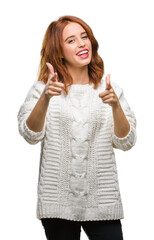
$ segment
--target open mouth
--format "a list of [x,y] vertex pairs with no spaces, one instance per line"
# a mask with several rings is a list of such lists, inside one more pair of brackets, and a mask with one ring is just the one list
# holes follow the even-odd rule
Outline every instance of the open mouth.
[[77,55],[78,56],[81,58],[87,58],[89,55],[88,50],[82,50],[84,51],[80,51]]
[[84,54],[88,53],[88,50],[83,50],[78,53],[77,54],[78,56]]

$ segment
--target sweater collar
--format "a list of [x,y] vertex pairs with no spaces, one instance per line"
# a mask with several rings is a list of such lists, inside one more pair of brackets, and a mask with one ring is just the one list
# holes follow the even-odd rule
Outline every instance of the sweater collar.
[[74,92],[78,92],[82,93],[86,92],[93,87],[93,83],[91,84],[72,84],[69,88],[69,92],[72,92],[70,93]]

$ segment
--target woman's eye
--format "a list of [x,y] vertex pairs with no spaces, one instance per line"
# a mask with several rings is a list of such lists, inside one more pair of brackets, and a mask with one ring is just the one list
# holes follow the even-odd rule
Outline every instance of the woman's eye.
[[71,43],[75,40],[71,39],[73,40],[69,40],[68,43]]
[[83,36],[83,38],[88,38],[88,35],[84,35],[86,36]]
[[[69,43],[73,43],[75,40],[76,39],[72,39],[67,42]],[[86,39],[88,38],[88,35],[86,35],[81,38]]]

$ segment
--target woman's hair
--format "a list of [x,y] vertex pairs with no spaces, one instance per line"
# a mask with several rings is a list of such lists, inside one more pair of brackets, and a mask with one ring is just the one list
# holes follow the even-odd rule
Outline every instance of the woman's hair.
[[51,63],[53,67],[55,72],[57,72],[59,77],[59,81],[63,83],[65,86],[65,93],[68,94],[67,86],[69,86],[73,84],[73,80],[67,69],[66,65],[65,64],[65,60],[62,58],[63,54],[62,41],[63,43],[63,31],[66,25],[72,22],[74,22],[80,24],[85,30],[92,45],[92,57],[91,61],[88,65],[88,72],[90,79],[94,84],[94,89],[98,89],[97,88],[104,74],[104,65],[103,61],[97,52],[98,48],[98,43],[94,36],[92,31],[90,27],[82,20],[81,19],[74,16],[62,16],[56,21],[51,22],[47,29],[43,40],[41,52],[40,69],[39,75],[38,77],[38,81],[43,81],[46,85],[48,78],[48,76],[49,72],[46,63],[47,62]]

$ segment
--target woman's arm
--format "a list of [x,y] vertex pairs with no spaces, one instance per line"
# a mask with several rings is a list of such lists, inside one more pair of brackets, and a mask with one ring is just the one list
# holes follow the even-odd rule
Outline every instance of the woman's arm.
[[43,90],[43,92],[39,99],[34,108],[30,114],[27,120],[26,119],[26,124],[29,129],[35,132],[39,132],[42,131],[44,125],[46,113],[48,108],[49,102],[50,101],[49,98],[47,98],[44,92]]
[[25,140],[31,144],[35,144],[40,141],[45,137],[46,116],[49,103],[50,99],[54,96],[56,96],[60,95],[64,87],[64,83],[58,82],[58,74],[54,71],[53,67],[50,63],[46,63],[49,69],[49,75],[48,79],[47,84],[41,83],[43,82],[38,81],[33,85],[28,94],[24,102],[20,108],[18,114],[18,128],[20,133],[25,139]]
[[[31,144],[35,144],[42,140],[44,140],[43,139],[45,135],[45,122],[42,131],[33,131],[33,126],[29,126],[30,124],[27,126],[26,122],[30,115],[31,115],[33,121],[33,125],[35,125],[33,117],[31,114],[35,108],[36,111],[40,105],[41,104],[38,104],[43,102],[41,96],[43,92],[44,88],[45,85],[39,81],[36,81],[30,89],[26,97],[24,102],[20,107],[17,118],[18,120],[18,126],[19,132],[27,142]],[[36,106],[37,104],[37,108]],[[37,128],[36,130],[38,130]],[[39,116],[38,117],[39,119]]]
[[53,67],[50,63],[46,63],[49,71],[49,77],[46,85],[43,92],[34,108],[26,121],[26,125],[27,125],[29,129],[35,132],[39,132],[42,131],[44,125],[46,113],[48,108],[49,102],[51,97],[58,95],[60,95],[63,89],[64,85],[64,84],[59,82],[57,72],[54,73],[54,71]]
[[103,102],[110,105],[112,108],[112,121],[111,125],[112,141],[113,147],[116,148],[126,151],[133,147],[135,145],[137,137],[136,136],[136,120],[134,112],[131,109],[127,101],[124,96],[123,90],[117,85],[114,82],[113,85],[114,87],[112,88],[110,80],[110,76],[106,76],[106,87],[105,91],[99,94],[99,97],[101,97]]
[[114,131],[116,136],[120,138],[123,138],[124,137],[129,133],[130,129],[130,125],[124,113],[119,101],[118,101],[116,105],[112,107],[113,118],[114,122]]

